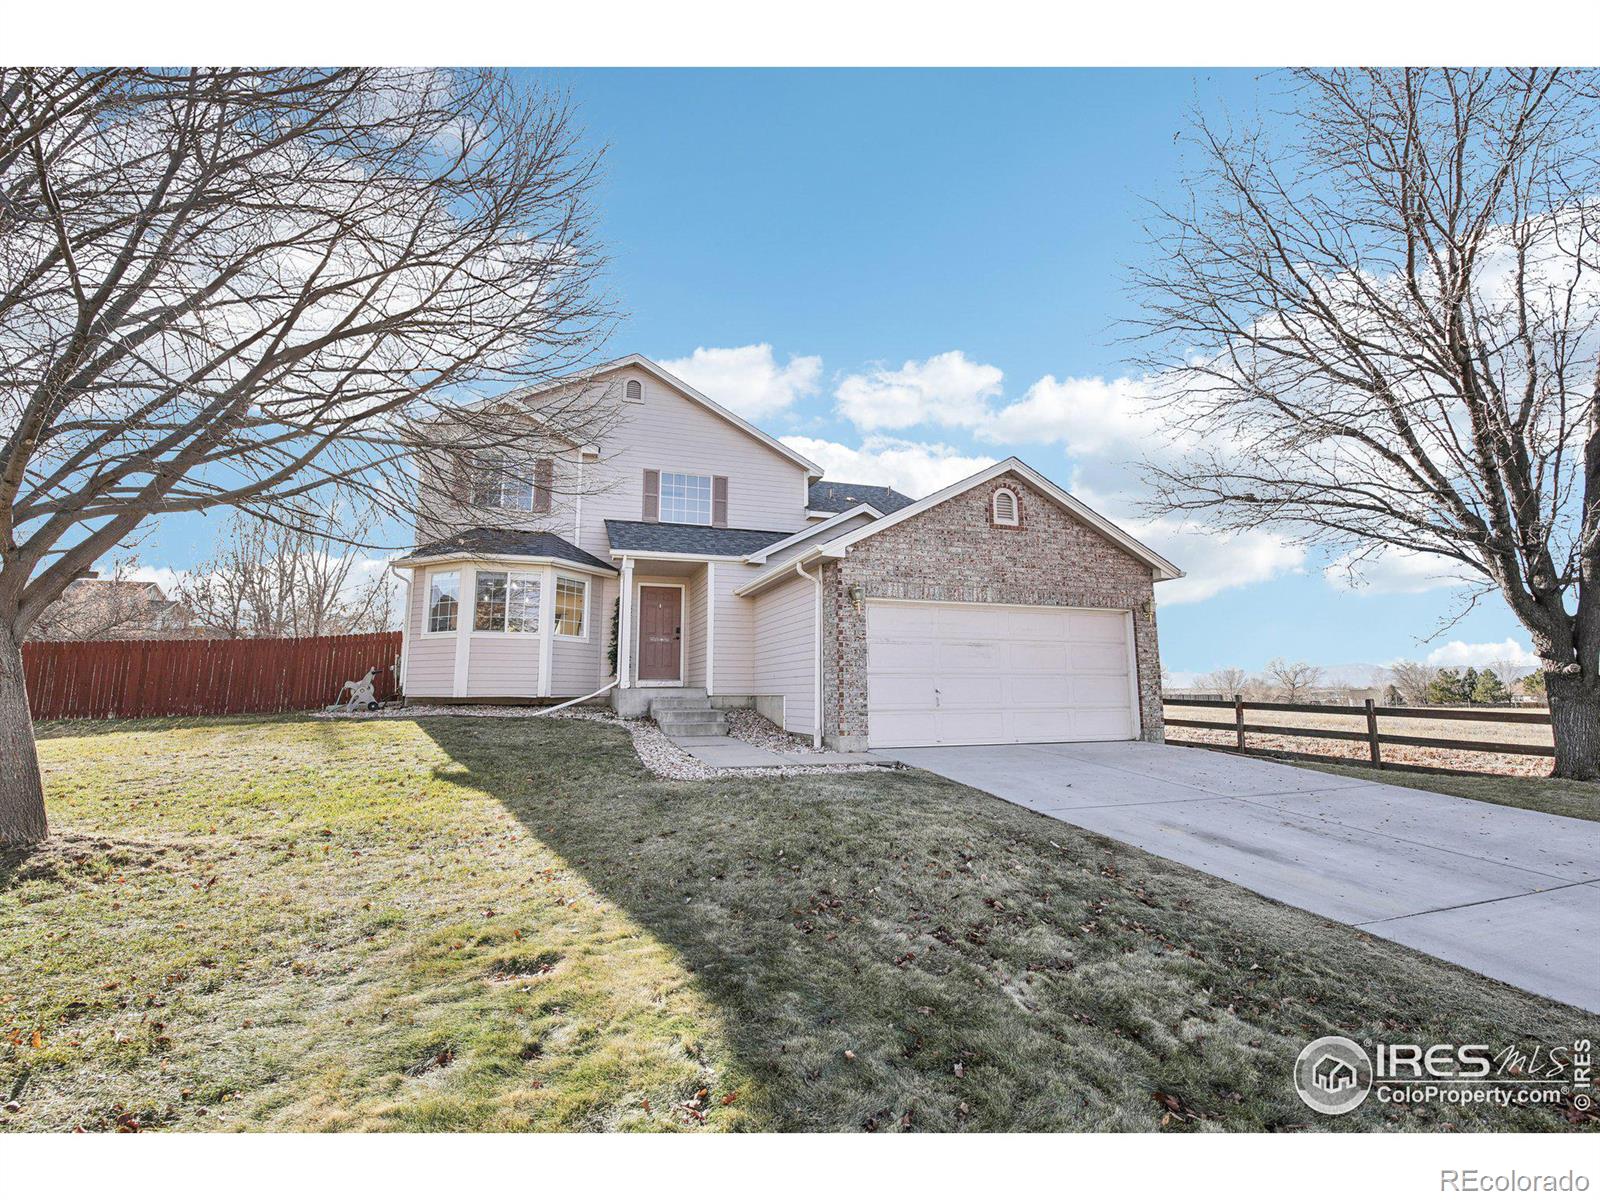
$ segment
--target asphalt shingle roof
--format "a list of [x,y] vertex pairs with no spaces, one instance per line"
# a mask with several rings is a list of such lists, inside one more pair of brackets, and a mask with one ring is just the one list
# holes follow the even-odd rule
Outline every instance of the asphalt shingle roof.
[[610,545],[614,551],[627,551],[705,555],[747,555],[790,536],[794,531],[766,531],[668,523],[658,523],[609,519],[605,522]]
[[826,481],[820,481],[811,485],[809,491],[808,506],[813,511],[834,513],[844,511],[863,503],[870,505],[885,516],[915,501],[889,487]]
[[474,527],[414,549],[408,557],[427,557],[455,553],[469,553],[553,558],[607,570],[615,570],[614,566],[583,550],[555,534],[543,531]]

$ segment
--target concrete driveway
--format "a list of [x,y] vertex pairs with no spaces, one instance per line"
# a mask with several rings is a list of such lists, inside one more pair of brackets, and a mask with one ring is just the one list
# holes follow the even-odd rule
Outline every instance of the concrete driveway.
[[884,750],[901,761],[1242,885],[1257,893],[1340,921],[1560,1001],[1600,1013],[1600,824],[1317,772],[1265,760],[1164,745],[1116,742]]

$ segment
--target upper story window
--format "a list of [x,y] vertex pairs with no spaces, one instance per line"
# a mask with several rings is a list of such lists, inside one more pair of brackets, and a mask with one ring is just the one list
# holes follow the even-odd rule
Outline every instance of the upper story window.
[[708,525],[712,524],[712,476],[663,472],[660,476],[660,499],[659,520],[663,522]]
[[429,576],[428,631],[433,633],[452,632],[457,629],[460,591],[460,575],[458,571],[431,572]]
[[1000,488],[993,493],[992,504],[993,523],[997,525],[1014,526],[1019,525],[1019,505],[1016,493],[1008,488]]
[[625,399],[632,401],[637,401],[642,400],[642,384],[639,380],[631,379],[625,382]]
[[550,511],[550,495],[553,476],[553,460],[541,458],[531,463],[515,461],[505,456],[489,456],[478,459],[473,481],[472,501],[475,507],[542,513]]
[[538,632],[541,580],[539,575],[518,572],[480,571],[476,572],[476,589],[474,619],[474,632],[534,633]]

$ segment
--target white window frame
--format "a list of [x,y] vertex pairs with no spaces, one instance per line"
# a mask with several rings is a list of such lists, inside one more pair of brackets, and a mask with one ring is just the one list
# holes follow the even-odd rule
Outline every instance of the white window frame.
[[[532,571],[515,569],[510,567],[479,567],[474,570],[473,587],[472,628],[468,631],[471,636],[481,636],[516,639],[538,639],[543,625],[543,605],[545,581],[545,572],[541,570]],[[486,575],[505,575],[507,589],[505,611],[500,629],[479,629],[476,622],[478,580]],[[535,627],[532,631],[512,631],[508,630],[511,583],[514,578],[530,581],[539,588],[539,601],[535,606],[533,616]]]
[[[586,577],[556,573],[551,589],[550,628],[553,637],[568,641],[581,642],[589,642],[591,633],[589,622],[590,612],[590,580]],[[581,634],[571,634],[559,632],[559,620],[557,611],[560,595],[560,587],[562,583],[577,585],[583,589],[583,613]]]
[[[659,472],[657,518],[659,522],[709,527],[713,524],[715,499],[715,480],[713,475],[694,472],[664,470]],[[705,520],[687,520],[666,516],[668,479],[689,480],[705,480]]]
[[[462,596],[466,572],[459,567],[446,567],[426,571],[422,593],[423,605],[421,638],[455,638],[462,629]],[[456,593],[456,624],[454,629],[436,631],[431,628],[432,616],[432,595],[433,581],[436,576],[453,575],[457,578]]]
[[[1008,487],[1002,487],[995,490],[991,498],[991,516],[994,523],[999,526],[1012,527],[1020,527],[1020,501],[1016,492]],[[1011,515],[1009,519],[1002,517],[999,510],[999,499],[1002,494],[1009,497],[1011,501]]]

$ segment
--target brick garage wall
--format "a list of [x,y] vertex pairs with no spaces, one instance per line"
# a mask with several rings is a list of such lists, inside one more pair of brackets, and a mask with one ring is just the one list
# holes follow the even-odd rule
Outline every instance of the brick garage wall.
[[[1020,478],[1008,473],[974,488],[851,548],[848,556],[824,569],[824,634],[831,642],[824,660],[825,738],[840,748],[865,748],[867,731],[866,624],[865,601],[874,598],[1132,609],[1143,737],[1150,741],[1164,740],[1156,620],[1143,610],[1148,601],[1153,611],[1152,569],[1076,520]],[[993,492],[1002,486],[1011,489],[1019,499],[1020,523],[1017,527],[995,526],[991,520]],[[860,609],[849,600],[849,590],[857,585],[863,590]]]

